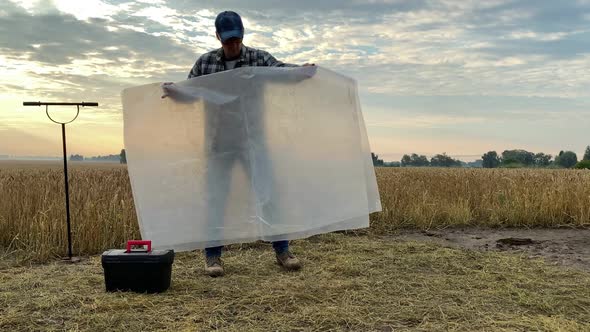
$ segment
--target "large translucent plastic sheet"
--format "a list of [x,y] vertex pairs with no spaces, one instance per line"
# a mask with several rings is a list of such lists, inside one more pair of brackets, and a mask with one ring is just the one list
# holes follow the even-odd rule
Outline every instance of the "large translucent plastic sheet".
[[154,247],[187,250],[258,240],[274,241],[295,239],[331,231],[368,227],[368,213],[382,210],[365,127],[358,97],[356,82],[352,79],[319,67],[274,68],[262,67],[247,67],[177,82],[170,90],[170,97],[161,99],[162,89],[159,83],[130,88],[123,91],[125,145],[129,172],[142,238],[152,240]]

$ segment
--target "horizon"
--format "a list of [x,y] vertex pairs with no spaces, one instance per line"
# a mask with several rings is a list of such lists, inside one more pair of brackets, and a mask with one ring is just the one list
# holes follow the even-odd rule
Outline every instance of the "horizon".
[[[63,156],[61,154],[57,155],[13,155],[0,153],[0,160],[63,160]],[[481,155],[454,155],[446,154],[454,159],[467,163],[483,160],[482,159],[483,152]],[[387,159],[383,157],[384,155],[371,151],[374,153],[385,162],[400,162],[404,154],[410,155],[415,152],[400,154],[391,154],[394,155],[399,155],[399,159]],[[115,153],[110,153],[110,154],[82,156],[85,158],[82,162],[87,161],[94,161],[87,158],[100,157],[106,157],[110,155],[118,155]],[[578,160],[582,160],[585,151],[580,153],[573,151],[578,156]],[[430,155],[415,153],[419,155],[424,155],[429,159],[438,154],[443,154],[443,152]],[[80,154],[68,152],[68,158],[73,155],[80,155]],[[552,156],[552,161],[559,152],[555,154],[545,153]],[[546,153],[543,151],[528,151],[530,152],[537,153],[541,152]],[[496,151],[500,157],[503,150],[501,151]],[[472,157],[467,160],[466,157]],[[488,150],[484,153],[490,152]]]
[[[183,2],[156,0],[129,1],[105,0],[69,1],[10,0],[0,4],[0,66],[4,74],[0,79],[3,89],[0,95],[0,155],[23,156],[61,156],[61,129],[46,118],[42,108],[22,107],[22,101],[94,101],[101,105],[95,109],[81,109],[79,118],[67,127],[68,154],[91,156],[112,154],[124,148],[122,111],[120,95],[123,88],[157,82],[184,80],[199,55],[220,46],[214,35],[214,20],[217,13],[228,8],[242,15],[245,27],[244,45],[266,50],[284,62],[302,64],[309,61],[353,78],[358,82],[360,101],[372,151],[386,161],[399,161],[404,154],[416,153],[430,157],[445,152],[451,157],[465,161],[480,159],[485,152],[521,149],[555,155],[562,151],[574,151],[580,159],[590,139],[590,2],[581,0],[562,3],[552,1],[496,0],[483,3],[458,1],[339,1],[275,3],[270,7],[263,1],[241,2],[236,0]],[[53,114],[64,114],[63,109],[54,109]]]

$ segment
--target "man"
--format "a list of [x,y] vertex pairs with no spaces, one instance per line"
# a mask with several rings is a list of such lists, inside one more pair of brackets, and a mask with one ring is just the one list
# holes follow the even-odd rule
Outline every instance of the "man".
[[[224,11],[217,16],[215,23],[217,39],[221,42],[221,48],[201,55],[189,72],[188,79],[241,67],[252,66],[295,67],[299,65],[287,64],[279,61],[267,52],[244,46],[242,42],[244,29],[240,16],[232,11]],[[277,241],[272,244],[275,251],[277,262],[284,268],[288,270],[297,270],[301,268],[301,262],[289,251],[289,241]],[[222,246],[206,248],[205,252],[206,258],[206,273],[213,277],[222,276],[224,271],[221,259]],[[229,183],[214,183],[218,191],[222,191],[221,199],[225,200],[227,196],[226,190]],[[169,96],[167,86],[173,83],[163,83],[164,94],[162,98]],[[215,171],[230,175],[231,167]],[[217,211],[217,214],[213,213],[217,219],[222,211]],[[314,66],[306,63],[302,66]],[[223,207],[225,204],[213,204]],[[219,179],[223,177],[215,176]]]

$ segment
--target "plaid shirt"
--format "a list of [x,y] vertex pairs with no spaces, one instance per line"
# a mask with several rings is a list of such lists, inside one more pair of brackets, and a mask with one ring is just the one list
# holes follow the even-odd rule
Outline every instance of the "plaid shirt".
[[[241,53],[234,68],[250,66],[263,66],[286,67],[298,67],[298,65],[284,63],[279,61],[266,51],[255,49],[242,45]],[[219,49],[206,53],[200,56],[192,68],[188,75],[188,79],[199,76],[225,71],[226,69],[223,49],[219,47]]]

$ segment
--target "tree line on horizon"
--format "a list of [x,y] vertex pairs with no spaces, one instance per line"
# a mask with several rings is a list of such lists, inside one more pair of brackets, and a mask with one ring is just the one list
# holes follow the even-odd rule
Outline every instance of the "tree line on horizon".
[[586,149],[583,158],[579,161],[575,152],[571,151],[561,151],[554,157],[550,154],[546,154],[542,152],[536,153],[530,152],[522,149],[506,150],[499,154],[495,151],[489,151],[483,154],[481,159],[471,162],[464,162],[460,160],[452,158],[445,153],[437,154],[429,159],[424,155],[419,155],[415,153],[409,154],[404,154],[400,161],[386,162],[374,153],[371,152],[374,166],[389,167],[472,167],[495,168],[519,168],[523,167],[538,168],[571,168],[590,169],[590,144]]
[[[400,161],[387,162],[382,159],[375,153],[371,152],[372,161],[374,166],[385,167],[468,167],[491,168],[520,168],[524,167],[539,168],[569,168],[590,169],[590,145],[586,147],[583,158],[579,161],[576,153],[572,151],[560,151],[558,155],[554,157],[550,154],[546,154],[542,152],[536,153],[530,152],[522,149],[508,150],[503,151],[500,155],[495,151],[489,151],[483,154],[481,159],[471,162],[466,162],[453,158],[445,153],[435,155],[429,159],[424,155],[419,155],[415,153],[409,154],[404,154]],[[117,155],[98,156],[87,158],[77,154],[70,156],[69,160],[74,161],[118,161],[122,164],[127,164],[125,148]]]
[[127,163],[125,149],[122,149],[120,153],[118,154],[112,154],[104,156],[100,155],[99,156],[87,157],[82,156],[84,155],[74,154],[70,155],[69,160],[72,161],[103,161],[118,162],[122,164],[126,164]]

